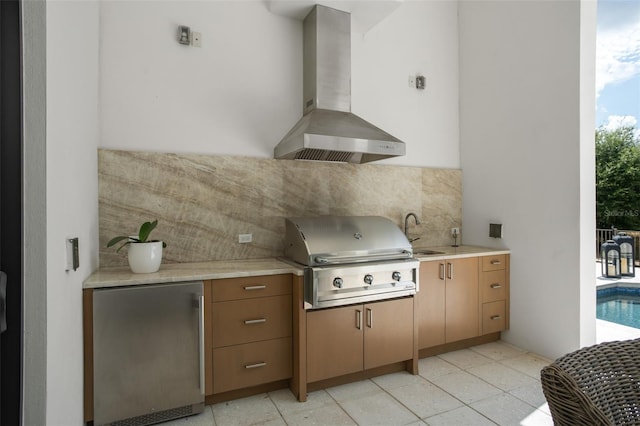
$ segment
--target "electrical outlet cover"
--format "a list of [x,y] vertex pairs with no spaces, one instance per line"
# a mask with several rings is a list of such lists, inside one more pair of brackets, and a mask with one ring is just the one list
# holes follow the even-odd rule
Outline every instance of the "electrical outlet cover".
[[195,31],[191,33],[192,45],[194,47],[202,47],[202,36],[201,32],[195,32]]

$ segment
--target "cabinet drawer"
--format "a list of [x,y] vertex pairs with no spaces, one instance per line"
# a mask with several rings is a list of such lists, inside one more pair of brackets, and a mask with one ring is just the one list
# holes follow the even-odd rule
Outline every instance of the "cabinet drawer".
[[501,331],[506,329],[506,302],[503,300],[494,302],[484,303],[482,309],[482,334],[487,334]]
[[291,295],[284,295],[270,297],[212,303],[213,329],[213,344],[214,348],[291,336],[292,330],[292,308]]
[[506,274],[505,270],[484,272],[480,274],[480,285],[481,299],[482,303],[491,302],[499,300],[506,300]]
[[292,279],[290,274],[284,274],[280,275],[262,276],[221,279],[213,280],[212,297],[213,302],[271,296],[287,294],[291,294],[292,290]]
[[214,393],[218,393],[291,378],[292,374],[292,343],[291,338],[283,338],[216,349],[213,352],[213,373]]
[[482,271],[504,270],[506,266],[506,255],[502,255],[484,256],[482,258]]

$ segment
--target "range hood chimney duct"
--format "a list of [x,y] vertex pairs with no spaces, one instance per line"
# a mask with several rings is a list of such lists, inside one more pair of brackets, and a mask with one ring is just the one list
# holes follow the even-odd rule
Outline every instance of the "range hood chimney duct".
[[405,143],[364,120],[351,112],[351,17],[349,13],[316,4],[304,20],[303,63],[303,116],[275,148],[273,156],[277,159],[297,159],[302,160],[363,163],[405,155]]

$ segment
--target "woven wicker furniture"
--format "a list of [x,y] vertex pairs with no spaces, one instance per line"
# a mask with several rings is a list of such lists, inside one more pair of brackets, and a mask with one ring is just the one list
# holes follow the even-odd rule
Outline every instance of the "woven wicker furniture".
[[555,426],[564,425],[640,425],[640,339],[623,341],[607,342],[583,348],[563,356],[541,370],[541,379],[543,391],[549,405]]

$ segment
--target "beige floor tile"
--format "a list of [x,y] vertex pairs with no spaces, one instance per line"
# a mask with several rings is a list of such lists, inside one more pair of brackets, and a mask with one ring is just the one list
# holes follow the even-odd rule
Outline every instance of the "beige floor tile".
[[335,402],[331,396],[325,391],[323,390],[307,393],[307,401],[300,403],[288,389],[281,389],[281,390],[270,392],[269,396],[278,409],[281,413],[296,412],[314,409],[320,407],[331,404]]
[[514,358],[505,359],[500,362],[509,367],[528,375],[536,380],[540,380],[540,370],[547,365],[549,365],[552,361],[534,354],[526,353],[522,355]]
[[525,419],[522,420],[519,424],[519,426],[554,426],[553,420],[550,414],[546,413],[541,410],[537,410],[531,414]]
[[500,389],[492,385],[469,373],[464,372],[460,372],[434,378],[430,381],[456,398],[467,404],[469,404],[496,395],[503,393]]
[[216,426],[213,415],[212,410],[210,406],[205,406],[203,412],[195,415],[174,420],[167,422],[161,424],[164,426]]
[[530,385],[536,385],[537,381],[529,376],[497,362],[487,364],[467,369],[466,371],[503,390],[507,391]]
[[518,398],[531,405],[539,408],[546,404],[546,399],[543,393],[542,388],[539,382],[535,384],[510,390],[509,393]]
[[401,387],[396,387],[388,391],[392,396],[409,409],[419,417],[424,418],[455,409],[464,405],[463,403],[438,387],[423,379],[420,383],[416,383]]
[[430,426],[495,426],[495,423],[491,421],[476,411],[475,411],[467,406],[464,406],[457,409],[424,419],[425,422]]
[[469,349],[460,350],[446,353],[437,356],[442,359],[462,369],[466,369],[488,363],[492,362],[492,359],[478,353]]
[[375,377],[371,379],[372,381],[385,390],[388,390],[394,388],[401,387],[418,383],[425,381],[421,376],[411,374],[405,371],[401,372],[393,373],[381,376]]
[[364,380],[355,382],[326,389],[326,392],[339,403],[345,400],[363,397],[384,392],[380,387],[370,380]]
[[496,423],[503,426],[510,425],[519,425],[537,411],[536,408],[507,393],[498,395],[470,404],[470,407],[487,417]]
[[640,329],[634,328],[604,320],[596,319],[596,342],[599,343],[609,341],[633,339],[640,338]]
[[437,356],[425,358],[419,360],[419,375],[427,379],[429,379],[444,375],[458,372],[462,371],[460,368],[452,364]]
[[312,392],[307,395],[307,401],[301,403],[297,401],[291,392],[287,389],[268,393],[271,399],[277,407],[288,425],[354,425],[355,423],[328,393],[323,390]]
[[252,425],[283,425],[285,424],[276,407],[267,394],[261,394],[253,396],[212,405],[214,419],[217,426],[224,426],[231,425],[235,426]]
[[405,425],[419,421],[419,418],[387,393],[383,392],[376,394],[348,399],[339,404],[348,414],[352,418],[361,426],[368,425]]
[[357,425],[349,416],[337,403],[333,402],[333,403],[313,408],[297,411],[287,412],[283,413],[283,417],[287,425],[291,426],[295,425],[308,426],[323,426],[330,425],[334,426],[349,425]]
[[471,350],[494,360],[501,360],[514,357],[519,356],[525,353],[525,351],[521,349],[502,341],[498,341],[476,346],[470,348]]

